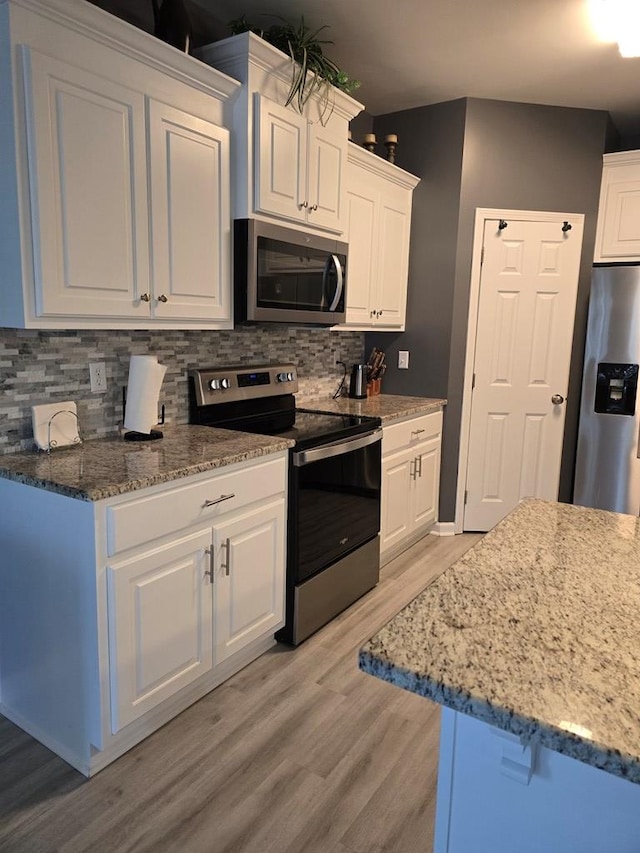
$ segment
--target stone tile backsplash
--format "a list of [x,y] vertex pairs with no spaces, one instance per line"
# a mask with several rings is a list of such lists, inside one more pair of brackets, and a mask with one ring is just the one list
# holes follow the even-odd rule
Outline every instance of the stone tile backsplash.
[[[349,364],[363,360],[364,335],[356,332],[333,332],[324,329],[282,328],[256,326],[227,331],[110,331],[48,331],[0,329],[0,454],[33,449],[31,405],[71,400],[77,403],[81,434],[87,439],[116,435],[122,419],[122,390],[127,380],[130,354],[154,354],[167,369],[160,396],[169,422],[188,423],[187,371],[192,367],[236,364],[245,365],[289,360],[298,367],[300,388],[298,399],[333,393],[338,386],[343,371],[337,359]],[[106,363],[107,393],[91,393],[88,364],[92,361]]]

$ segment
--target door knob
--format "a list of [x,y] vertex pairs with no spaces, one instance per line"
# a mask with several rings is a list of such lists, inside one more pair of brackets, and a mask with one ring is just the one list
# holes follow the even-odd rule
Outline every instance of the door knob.
[[555,405],[557,405],[562,404],[565,400],[565,399],[562,395],[558,394],[554,394],[551,398],[551,402]]

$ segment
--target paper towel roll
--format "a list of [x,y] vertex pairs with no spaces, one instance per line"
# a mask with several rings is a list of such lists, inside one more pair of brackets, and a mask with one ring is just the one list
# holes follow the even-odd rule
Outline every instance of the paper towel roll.
[[131,355],[130,360],[124,428],[137,432],[149,434],[158,421],[158,404],[160,388],[167,368],[159,364],[156,356],[147,356]]

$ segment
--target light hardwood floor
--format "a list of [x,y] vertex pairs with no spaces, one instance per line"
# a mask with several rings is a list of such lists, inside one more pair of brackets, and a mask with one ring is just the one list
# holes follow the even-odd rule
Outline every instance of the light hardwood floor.
[[447,538],[428,536],[384,568],[379,586],[295,650],[278,645],[89,781],[23,732],[0,716],[0,851],[11,853],[99,853],[135,851],[150,853],[387,853],[430,853],[432,842],[440,708],[432,703],[361,673],[357,666],[357,648],[481,536],[466,534]]

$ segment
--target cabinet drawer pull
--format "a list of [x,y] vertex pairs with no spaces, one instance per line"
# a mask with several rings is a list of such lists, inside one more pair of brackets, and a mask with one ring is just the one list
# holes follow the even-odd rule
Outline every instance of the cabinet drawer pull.
[[205,549],[205,553],[209,558],[209,569],[205,573],[205,577],[209,577],[210,583],[213,584],[214,582],[214,551],[213,547]]
[[207,508],[228,500],[234,498],[236,494],[232,493],[227,495],[222,494],[219,498],[212,500],[206,500],[203,505],[203,508]]
[[226,563],[221,563],[221,569],[225,569],[225,575],[228,577],[230,573],[230,539],[228,538],[221,544],[221,548],[226,549]]
[[425,429],[418,429],[416,430],[412,430],[411,432],[411,436],[417,436],[425,432]]

